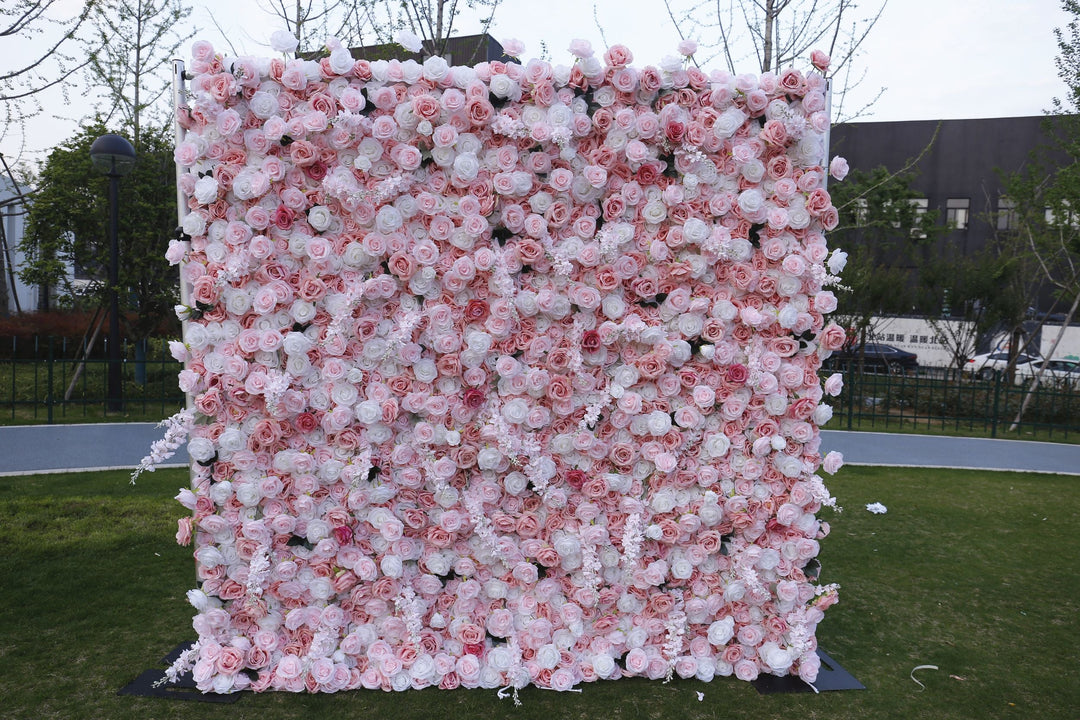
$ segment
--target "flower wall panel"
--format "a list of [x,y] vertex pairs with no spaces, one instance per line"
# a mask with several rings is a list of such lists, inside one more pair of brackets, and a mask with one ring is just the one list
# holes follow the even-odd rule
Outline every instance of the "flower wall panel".
[[416,63],[355,61],[340,47],[319,61],[224,57],[197,42],[177,158],[188,203],[183,238],[168,249],[190,289],[180,385],[195,398],[189,453],[197,463],[178,539],[193,540],[200,588],[191,592],[199,643],[187,657],[202,690],[334,690],[357,688],[545,686],[564,690],[584,681],[633,675],[755,678],[760,672],[817,676],[815,629],[837,589],[815,586],[821,505],[833,503],[816,472],[837,467],[839,458],[820,456],[818,425],[830,416],[817,370],[845,334],[824,318],[835,306],[825,237],[837,220],[825,186],[826,83],[818,72],[712,77],[677,62],[635,70],[628,49],[615,45],[600,59],[580,45],[570,67],[536,61],[451,68],[439,57]]

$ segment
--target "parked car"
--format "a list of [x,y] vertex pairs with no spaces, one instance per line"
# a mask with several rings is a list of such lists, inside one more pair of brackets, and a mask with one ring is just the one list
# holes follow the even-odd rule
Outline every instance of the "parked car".
[[1017,367],[1015,378],[1016,383],[1025,383],[1033,379],[1044,368],[1040,382],[1044,384],[1059,384],[1064,383],[1075,384],[1080,383],[1080,361],[1065,359],[1051,359],[1047,360],[1036,360]]
[[[890,345],[875,343],[866,343],[863,358],[863,367],[865,371],[878,372],[906,373],[918,369],[918,359],[916,354]],[[861,351],[862,345],[856,345],[833,352],[828,360],[830,367],[843,368],[853,368],[857,367]]]
[[[1009,364],[1009,350],[997,350],[992,352],[976,355],[968,359],[962,369],[963,373],[987,380],[993,378],[995,372],[1004,372]],[[1016,365],[1017,373],[1021,372],[1021,368],[1031,363],[1043,359],[1038,356],[1031,354],[1022,353],[1017,356]]]

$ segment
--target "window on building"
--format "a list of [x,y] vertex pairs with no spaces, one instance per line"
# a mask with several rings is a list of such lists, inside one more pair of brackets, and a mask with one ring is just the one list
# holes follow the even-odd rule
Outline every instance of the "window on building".
[[866,198],[857,198],[854,200],[853,215],[854,224],[858,227],[864,227],[868,221],[868,206]]
[[929,202],[928,198],[913,198],[908,200],[914,212],[913,223],[910,236],[918,238],[925,238],[928,236],[923,228],[925,220],[925,216],[928,210]]
[[969,222],[970,200],[967,198],[951,198],[946,200],[946,222],[952,229],[959,230],[967,230]]
[[1077,212],[1072,210],[1068,200],[1062,200],[1060,205],[1056,207],[1047,207],[1045,210],[1045,220],[1048,225],[1055,226],[1067,226],[1075,229],[1080,226],[1080,216]]
[[997,230],[1015,230],[1018,226],[1018,216],[1015,202],[1005,197],[998,198],[997,213]]

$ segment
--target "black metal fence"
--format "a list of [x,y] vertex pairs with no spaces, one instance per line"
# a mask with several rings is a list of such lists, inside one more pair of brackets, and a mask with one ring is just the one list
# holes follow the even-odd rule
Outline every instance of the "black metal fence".
[[[843,372],[845,382],[840,396],[826,399],[835,411],[829,429],[878,430],[1080,441],[1080,385],[1050,381],[1035,390],[1018,424],[1012,427],[1032,382],[1014,383],[1001,373],[990,379],[973,378],[938,368],[920,368],[917,372],[897,373],[856,372],[854,367],[842,367],[822,373]],[[159,420],[182,408],[185,399],[176,382],[181,365],[171,357],[166,340],[154,339],[140,343],[125,342],[122,349],[123,387],[123,410],[109,410],[107,386],[107,346],[101,344],[87,353],[85,345],[58,337],[0,338],[0,424]]]
[[0,337],[0,423],[6,424],[157,420],[167,417],[183,406],[184,396],[177,386],[177,374],[183,366],[169,354],[167,340],[157,339],[135,342],[124,341],[121,352],[123,385],[122,410],[110,409],[107,380],[109,362],[107,340],[90,349],[80,342],[54,337]]
[[[1031,378],[1012,381],[1001,371],[986,379],[971,377],[953,369],[924,368],[908,373],[859,373],[850,367],[841,367],[845,382],[842,393],[829,401],[834,407],[833,420],[826,426],[831,429],[906,431],[991,437],[1032,438],[1059,441],[1080,441],[1080,384],[1047,378],[1033,391]],[[1020,409],[1029,393],[1031,397],[1021,416]]]

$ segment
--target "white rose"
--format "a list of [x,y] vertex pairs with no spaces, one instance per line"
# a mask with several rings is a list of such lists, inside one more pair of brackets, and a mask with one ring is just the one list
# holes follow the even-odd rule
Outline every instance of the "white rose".
[[722,521],[723,515],[722,509],[717,504],[703,504],[698,512],[698,516],[704,525],[709,526],[713,526]]
[[354,268],[359,267],[370,262],[373,259],[364,251],[362,243],[356,242],[351,242],[345,248],[342,258],[343,263],[348,266]]
[[233,452],[241,449],[246,446],[246,439],[243,433],[239,429],[233,428],[228,428],[218,437],[218,444],[222,451]]
[[791,651],[780,648],[775,642],[769,641],[764,643],[759,647],[758,652],[761,660],[771,668],[775,672],[780,672],[789,669],[793,661]]
[[621,386],[627,388],[634,386],[637,382],[640,376],[638,369],[631,365],[621,365],[614,370],[612,379],[613,383]]
[[285,337],[283,343],[283,347],[287,355],[305,354],[312,348],[312,342],[305,334],[297,332],[290,332]]
[[710,229],[708,225],[698,218],[690,218],[684,223],[683,230],[683,234],[685,239],[690,242],[699,243],[705,240],[710,235]]
[[314,577],[308,584],[308,590],[314,599],[321,600],[325,600],[329,598],[333,592],[333,587],[329,578],[319,577]]
[[528,478],[523,474],[519,472],[511,472],[503,478],[504,487],[507,493],[511,495],[517,495],[525,491],[528,485]]
[[726,455],[730,447],[730,441],[728,437],[722,433],[714,433],[707,436],[703,444],[703,449],[707,452],[710,457],[719,458]]
[[481,450],[477,456],[477,467],[481,470],[493,470],[497,469],[502,459],[502,455],[498,449],[489,447]]
[[194,190],[194,195],[198,202],[205,205],[213,203],[218,198],[218,183],[210,174],[201,178],[196,182]]
[[354,409],[359,422],[365,425],[372,425],[378,422],[381,418],[381,408],[379,403],[372,400],[366,400],[356,405]]
[[273,116],[279,112],[279,105],[277,97],[273,94],[263,91],[257,91],[248,102],[248,107],[252,114],[259,118],[264,120]]
[[711,624],[708,629],[707,636],[710,643],[716,647],[720,647],[726,645],[730,640],[734,633],[734,619],[730,616],[720,620],[716,621]]
[[213,458],[216,453],[213,442],[207,438],[198,437],[189,439],[188,446],[188,451],[189,457],[197,462],[206,462]]
[[308,222],[312,228],[319,232],[324,231],[329,228],[333,218],[333,216],[329,208],[317,205],[312,207],[308,212]]
[[497,97],[511,99],[515,100],[519,98],[521,93],[519,85],[507,75],[503,74],[497,74],[492,77],[489,86],[490,92]]
[[835,249],[828,259],[828,265],[830,273],[834,275],[839,275],[846,266],[848,256],[847,253],[839,249]]
[[426,59],[423,64],[423,76],[427,79],[437,83],[443,80],[450,72],[450,67],[444,58],[437,56],[433,56]]
[[338,382],[333,385],[331,392],[331,398],[337,405],[351,405],[356,401],[358,394],[358,388],[354,385],[347,383]]
[[657,513],[663,513],[670,512],[676,505],[676,499],[674,494],[666,490],[662,490],[653,497],[651,504],[652,509]]
[[417,361],[412,367],[414,375],[418,381],[426,383],[432,383],[438,377],[438,371],[435,363],[432,359],[424,359]]
[[565,557],[576,555],[580,552],[580,541],[570,533],[562,532],[557,532],[553,542],[553,546],[560,556]]
[[420,38],[415,34],[407,30],[402,29],[398,31],[394,38],[397,43],[410,52],[417,53],[423,49],[423,44]]
[[593,656],[592,661],[592,666],[594,671],[599,678],[605,679],[609,678],[616,668],[615,661],[610,656],[601,654]]
[[483,588],[486,595],[492,599],[502,599],[507,597],[509,587],[506,582],[496,579],[491,579],[484,583]]
[[394,232],[402,227],[404,221],[400,212],[397,208],[391,205],[384,205],[379,211],[376,217],[376,227],[379,232],[388,234]]
[[476,178],[480,165],[476,155],[472,153],[462,152],[454,159],[453,166],[454,173],[463,180],[467,181],[471,181]]
[[737,129],[744,123],[747,117],[742,111],[735,107],[730,107],[721,114],[714,124],[713,131],[716,136],[721,139],[726,139],[732,136]]
[[313,321],[316,313],[316,308],[314,304],[308,301],[298,299],[294,301],[290,309],[290,314],[294,321],[303,325]]
[[192,237],[198,236],[204,234],[206,229],[206,221],[199,213],[189,212],[185,217],[182,225],[184,233]]
[[502,406],[502,416],[509,422],[513,424],[520,424],[524,422],[528,415],[530,410],[529,406],[522,398],[516,398]]
[[762,193],[757,187],[744,190],[738,197],[738,204],[743,212],[749,214],[754,214],[760,211],[764,204],[764,198]]
[[613,321],[620,319],[626,314],[626,302],[618,295],[609,294],[604,296],[601,303],[601,308],[604,316]]
[[383,575],[389,577],[394,578],[401,577],[403,573],[403,564],[400,557],[393,555],[385,555],[380,562],[380,569]]
[[325,521],[320,519],[314,518],[308,521],[306,529],[306,537],[310,543],[315,544],[324,539],[330,536],[330,525]]
[[278,30],[271,34],[270,39],[270,44],[272,49],[277,52],[288,53],[294,52],[299,45],[299,41],[293,34],[286,30]]
[[668,432],[671,428],[671,418],[669,414],[662,411],[656,410],[651,412],[647,417],[647,426],[649,433],[655,436],[661,436]]
[[535,662],[543,669],[553,670],[559,662],[560,656],[560,652],[554,645],[549,643],[540,647],[535,654]]
[[649,201],[642,209],[642,217],[647,223],[658,224],[664,221],[667,216],[667,210],[665,205],[659,201]]
[[430,572],[435,575],[442,576],[447,575],[451,568],[451,562],[443,553],[432,553],[425,558],[425,563]]
[[330,53],[329,62],[330,67],[336,74],[345,74],[352,70],[355,62],[349,50],[343,47],[338,47]]

